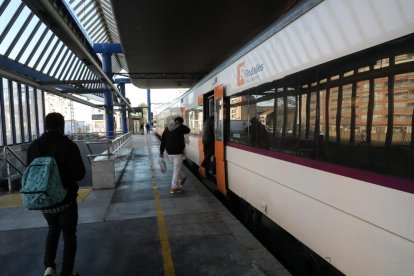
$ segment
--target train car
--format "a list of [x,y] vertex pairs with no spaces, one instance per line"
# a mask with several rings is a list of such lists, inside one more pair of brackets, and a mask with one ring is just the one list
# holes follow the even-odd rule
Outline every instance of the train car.
[[[156,116],[158,134],[175,116],[182,115],[191,132],[186,148],[187,159],[199,166],[203,160],[202,125],[208,116],[215,115],[215,180],[219,191],[227,197],[236,197],[247,203],[253,214],[258,213],[284,230],[342,273],[348,275],[412,275],[414,268],[414,115],[414,0],[377,0],[373,1],[349,0],[326,0],[322,1],[304,1],[205,77],[168,108]],[[205,175],[204,169],[200,166],[200,174]]]

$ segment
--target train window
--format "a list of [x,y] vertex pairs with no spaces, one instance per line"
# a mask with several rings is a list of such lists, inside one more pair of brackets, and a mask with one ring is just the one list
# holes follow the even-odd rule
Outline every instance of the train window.
[[395,64],[400,64],[409,62],[413,62],[414,60],[414,53],[406,53],[408,54],[397,55],[395,58]]
[[223,98],[219,98],[215,100],[215,103],[214,108],[215,114],[214,119],[215,139],[218,140],[222,141],[223,139]]
[[354,70],[352,70],[344,73],[344,77],[348,77],[353,75],[354,74]]
[[412,134],[413,119],[414,105],[414,72],[408,72],[410,73],[395,75],[394,90],[394,108],[393,129],[393,133],[392,140],[393,144],[398,145],[404,145],[406,146],[411,144]]
[[388,92],[388,76],[383,78],[378,78],[374,80],[374,105],[372,123],[373,128],[371,135],[371,143],[374,145],[384,145],[386,138],[386,134],[385,130],[387,129],[388,119],[388,96],[387,98]]
[[349,143],[351,134],[351,118],[352,96],[352,84],[347,84],[342,87],[342,102],[340,128],[340,139],[342,143],[347,144]]
[[368,109],[369,87],[369,81],[365,80],[357,83],[356,92],[355,109],[356,113],[355,124],[355,130],[356,144],[358,145],[366,142],[366,130]]
[[190,133],[196,135],[197,135],[201,134],[202,130],[203,120],[203,115],[202,106],[198,106],[193,109],[189,110],[186,111],[186,117],[185,119],[188,124],[188,126],[190,129]]
[[329,115],[328,119],[329,125],[329,136],[327,137],[328,141],[333,142],[335,142],[337,138],[336,122],[337,120],[337,112],[339,88],[338,87],[334,87],[329,89]]
[[247,125],[248,127],[249,116],[248,107],[249,109],[248,100],[249,96],[234,96],[230,98],[229,103],[230,128],[229,139],[230,141],[237,142],[243,144],[248,144]]
[[310,95],[309,112],[309,132],[308,139],[312,139],[314,138],[317,131],[316,132],[317,114],[317,109],[319,104],[318,101],[317,91],[313,91]]
[[374,69],[379,69],[384,68],[389,66],[389,58],[383,58],[385,59],[380,59],[376,61],[378,62],[374,65]]
[[327,119],[326,110],[326,94],[327,94],[326,90],[320,90],[319,93],[319,98],[320,96],[319,103],[319,135],[323,135],[323,137],[326,137],[326,124],[327,126],[326,117]]
[[335,75],[330,77],[330,81],[337,80],[338,80],[340,76],[339,75]]
[[[301,72],[242,92],[229,98],[230,131],[229,140],[235,142],[271,150],[365,170],[412,179],[414,175],[412,168],[414,164],[413,152],[414,74],[410,62],[414,62],[414,54],[412,50],[405,54],[389,54],[389,49],[384,47],[383,52],[373,51],[378,57],[369,56],[364,62],[362,54],[356,60],[357,64],[352,64],[352,59],[345,63],[341,60],[335,61],[331,68],[324,67],[314,67],[312,72]],[[260,128],[268,139],[269,147],[260,142]],[[289,83],[298,83],[297,90],[287,85]],[[344,74],[339,74],[342,64],[346,64],[347,69],[343,69]],[[323,75],[323,79],[317,80],[316,75]],[[322,68],[327,71],[318,71]],[[404,47],[408,45],[401,42]]]

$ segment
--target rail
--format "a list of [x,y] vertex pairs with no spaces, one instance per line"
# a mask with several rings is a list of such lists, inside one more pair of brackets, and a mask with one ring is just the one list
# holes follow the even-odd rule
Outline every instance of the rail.
[[[24,168],[26,168],[26,162],[23,161],[9,146],[5,146],[3,150],[4,158],[7,167],[7,171],[8,189],[10,193],[12,190],[12,183],[13,179],[12,168],[19,174],[22,176],[24,172]],[[17,161],[17,163],[23,167],[22,171],[18,165],[14,164],[11,160],[11,156],[12,157]]]
[[[107,141],[93,141],[85,142],[86,145],[90,153],[90,154],[87,155],[89,162],[91,162],[90,158],[101,157],[107,157],[107,159],[110,159],[113,154],[114,154],[121,149],[121,148],[125,143],[131,137],[132,133],[133,132],[129,132],[125,134],[118,137],[113,140]],[[106,149],[105,153],[97,154],[93,154],[92,152],[91,145],[106,145]]]

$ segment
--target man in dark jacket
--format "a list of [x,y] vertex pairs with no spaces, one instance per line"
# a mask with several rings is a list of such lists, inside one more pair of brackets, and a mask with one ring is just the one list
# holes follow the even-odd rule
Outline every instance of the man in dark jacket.
[[49,227],[46,242],[46,248],[44,257],[45,275],[56,275],[56,265],[55,261],[59,238],[61,232],[63,233],[64,247],[61,276],[72,275],[77,275],[73,271],[77,245],[77,240],[76,231],[78,219],[77,193],[79,188],[77,181],[81,180],[85,174],[85,169],[78,146],[64,135],[64,117],[59,113],[49,113],[45,119],[45,131],[42,136],[34,141],[29,147],[27,154],[27,159],[28,165],[35,158],[43,156],[50,156],[55,158],[58,167],[62,183],[67,192],[66,198],[60,203],[48,209],[42,211]]
[[190,130],[187,126],[183,125],[183,117],[177,117],[164,131],[162,135],[161,143],[160,148],[160,157],[164,157],[163,156],[165,148],[172,162],[173,168],[173,174],[170,193],[178,193],[182,191],[184,183],[186,178],[181,172],[184,157],[185,141],[184,135],[189,133]]

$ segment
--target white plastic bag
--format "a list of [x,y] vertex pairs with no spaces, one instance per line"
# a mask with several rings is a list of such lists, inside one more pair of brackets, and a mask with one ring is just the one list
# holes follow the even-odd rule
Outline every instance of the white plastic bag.
[[165,160],[161,157],[154,163],[154,168],[157,170],[162,171],[160,172],[165,173],[167,170],[166,164]]

